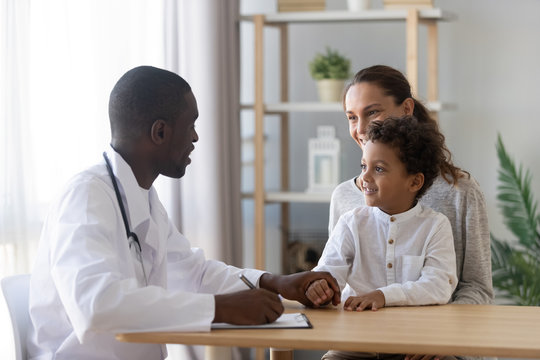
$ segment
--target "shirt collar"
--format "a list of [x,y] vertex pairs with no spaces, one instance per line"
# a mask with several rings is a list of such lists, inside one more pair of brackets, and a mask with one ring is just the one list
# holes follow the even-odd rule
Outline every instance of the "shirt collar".
[[417,215],[422,211],[422,207],[418,201],[415,206],[405,212],[393,215],[388,214],[376,207],[374,209],[375,214],[378,218],[387,222],[398,223],[404,222]]

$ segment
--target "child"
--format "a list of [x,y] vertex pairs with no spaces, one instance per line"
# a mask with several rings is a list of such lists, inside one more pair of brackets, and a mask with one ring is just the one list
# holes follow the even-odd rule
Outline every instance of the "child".
[[[314,270],[330,272],[338,281],[345,301],[343,309],[351,311],[374,310],[386,306],[444,304],[448,302],[457,283],[455,253],[451,227],[447,218],[442,214],[421,206],[417,201],[431,185],[438,175],[440,162],[444,160],[442,138],[433,123],[419,123],[414,117],[406,116],[372,122],[368,129],[368,140],[364,147],[362,159],[361,188],[365,197],[366,205],[352,210],[341,216],[328,241],[317,266]],[[334,293],[323,280],[312,283],[306,294],[316,307],[328,301]]]

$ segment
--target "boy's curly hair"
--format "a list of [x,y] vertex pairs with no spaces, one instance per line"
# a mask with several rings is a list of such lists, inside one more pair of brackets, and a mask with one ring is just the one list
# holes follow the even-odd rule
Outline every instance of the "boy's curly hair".
[[386,144],[398,150],[398,157],[404,164],[408,174],[422,173],[424,176],[424,183],[422,187],[418,192],[416,196],[418,200],[433,183],[436,177],[439,175],[441,163],[445,161],[444,148],[444,137],[439,131],[435,123],[430,122],[426,123],[421,123],[413,116],[408,115],[401,117],[390,117],[383,120],[371,122],[368,127],[367,134],[369,140]]

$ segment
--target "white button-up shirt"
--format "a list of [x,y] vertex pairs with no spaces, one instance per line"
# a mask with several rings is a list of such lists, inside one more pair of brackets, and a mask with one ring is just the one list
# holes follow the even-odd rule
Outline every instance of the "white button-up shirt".
[[314,270],[330,272],[337,280],[342,290],[342,301],[351,296],[362,295],[377,289],[384,293],[386,306],[440,304],[448,302],[457,283],[455,255],[451,226],[447,218],[441,214],[418,204],[407,212],[390,216],[376,207],[363,206],[350,211],[341,216],[328,241],[318,264]]
[[29,305],[31,323],[28,330],[28,359],[160,359],[167,355],[163,345],[122,343],[115,340],[115,333],[137,331],[209,331],[215,312],[214,294],[247,289],[237,276],[243,272],[253,283],[257,283],[263,272],[255,270],[242,270],[217,261],[206,260],[202,250],[191,248],[189,242],[171,223],[153,187],[147,194],[142,192],[128,164],[114,150],[109,150],[108,155],[118,182],[131,230],[137,234],[142,246],[142,259],[149,283],[146,287],[141,264],[128,242],[117,199],[104,162],[89,169],[74,177],[51,209],[43,229],[36,263],[31,278]]

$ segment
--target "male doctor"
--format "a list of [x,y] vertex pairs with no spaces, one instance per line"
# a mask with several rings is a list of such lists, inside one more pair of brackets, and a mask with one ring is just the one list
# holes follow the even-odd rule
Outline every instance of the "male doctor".
[[[166,349],[163,345],[122,343],[115,340],[115,333],[134,331],[209,331],[212,322],[227,322],[235,324],[260,324],[274,321],[284,310],[277,294],[312,306],[304,294],[310,283],[317,279],[327,279],[336,295],[321,298],[321,302],[339,303],[339,288],[334,278],[327,273],[310,272],[280,276],[256,270],[241,269],[213,260],[206,260],[201,249],[191,248],[187,239],[172,225],[152,185],[159,174],[178,179],[183,176],[198,137],[195,127],[198,111],[196,101],[187,82],[172,72],[148,66],[141,66],[128,71],[116,84],[110,95],[109,112],[112,138],[111,145],[101,162],[74,177],[53,205],[43,228],[37,259],[31,278],[29,303],[30,319],[27,342],[29,359],[162,359],[166,357]],[[242,273],[258,287],[250,291],[238,278]]]

